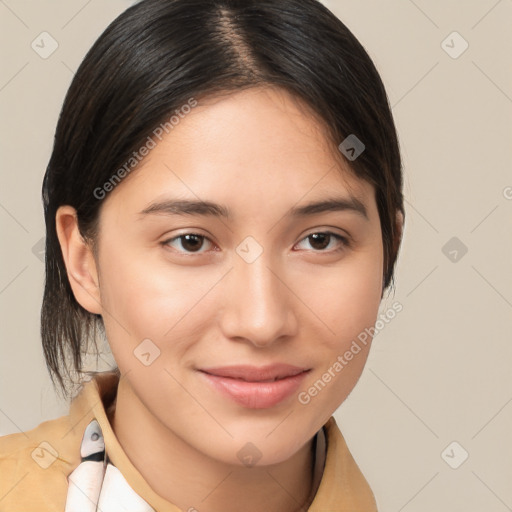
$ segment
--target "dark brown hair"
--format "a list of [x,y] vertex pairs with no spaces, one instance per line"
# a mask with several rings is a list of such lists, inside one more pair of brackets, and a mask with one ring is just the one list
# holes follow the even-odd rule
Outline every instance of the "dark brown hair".
[[142,0],[124,12],[110,24],[85,56],[68,90],[57,125],[53,150],[44,178],[42,189],[46,227],[46,275],[41,317],[41,335],[47,366],[53,381],[66,393],[66,381],[73,382],[72,373],[82,373],[83,356],[104,329],[101,315],[91,314],[78,304],[70,287],[56,231],[55,218],[59,205],[70,205],[76,208],[80,233],[94,246],[102,200],[93,192],[105,184],[146,140],[152,131],[192,97],[199,98],[262,85],[278,86],[305,102],[324,122],[333,143],[337,146],[349,135],[355,135],[366,147],[359,157],[348,162],[356,176],[374,185],[381,225],[384,254],[383,291],[391,285],[401,236],[395,223],[397,211],[404,215],[401,160],[396,131],[384,86],[370,57],[348,28],[318,0]]

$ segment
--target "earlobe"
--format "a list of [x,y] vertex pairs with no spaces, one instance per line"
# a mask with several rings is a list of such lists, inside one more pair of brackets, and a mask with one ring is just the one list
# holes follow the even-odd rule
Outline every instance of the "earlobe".
[[396,222],[395,220],[396,228],[396,233],[395,237],[393,250],[395,255],[397,254],[402,241],[403,235],[404,220],[404,216],[402,212],[398,210],[396,213]]
[[76,210],[68,205],[58,207],[56,215],[56,229],[71,288],[78,303],[89,312],[96,314],[102,314],[98,274],[91,246],[84,240],[79,231]]
[[402,212],[401,211],[397,211],[396,216],[396,222],[398,237],[400,241],[402,239],[404,222],[404,216]]
[[[399,210],[397,210],[395,220],[395,229],[396,227],[395,236],[393,242],[393,254],[395,259],[403,237],[404,217],[403,213]],[[382,289],[381,298],[383,298],[386,275],[384,272],[382,280]]]

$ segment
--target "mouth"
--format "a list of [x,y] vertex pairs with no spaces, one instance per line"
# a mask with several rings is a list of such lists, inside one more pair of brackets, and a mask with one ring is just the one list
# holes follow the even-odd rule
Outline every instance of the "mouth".
[[213,388],[234,401],[238,404],[248,408],[261,409],[273,407],[292,395],[298,388],[307,374],[311,371],[311,368],[300,367],[284,364],[275,364],[263,367],[257,367],[246,365],[231,366],[200,369],[199,371]]
[[258,367],[247,365],[241,365],[201,369],[200,371],[211,375],[241,380],[248,382],[272,382],[289,377],[292,377],[309,370],[309,368],[299,367],[291,365],[278,363],[262,367]]

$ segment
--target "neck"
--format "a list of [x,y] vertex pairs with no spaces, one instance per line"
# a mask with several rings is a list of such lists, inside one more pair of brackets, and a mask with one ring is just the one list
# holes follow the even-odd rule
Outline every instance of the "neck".
[[314,481],[315,443],[313,438],[289,459],[278,464],[250,467],[230,465],[201,453],[170,430],[151,414],[135,394],[126,379],[120,379],[115,406],[110,413],[110,421],[115,434],[128,457],[153,490],[163,498],[184,510],[207,512],[238,512],[242,507],[245,512],[294,512],[307,510],[319,483]]

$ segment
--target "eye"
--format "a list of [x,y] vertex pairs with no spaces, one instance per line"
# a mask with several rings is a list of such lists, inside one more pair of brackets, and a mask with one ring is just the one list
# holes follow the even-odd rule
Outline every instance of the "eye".
[[[212,243],[206,236],[194,233],[186,233],[167,240],[161,243],[166,246],[171,246],[175,248],[180,252],[187,253],[201,253],[200,249],[204,246],[204,242],[207,241],[213,245]],[[176,247],[176,245],[180,246],[182,247]]]
[[[312,233],[304,238],[301,242],[308,241],[313,248],[314,252],[337,252],[350,245],[348,239],[340,235],[330,232],[315,232],[317,233]],[[331,251],[329,250],[325,250],[326,248],[331,249],[337,245],[330,243],[334,241],[338,242],[338,247]]]
[[[337,252],[350,245],[349,241],[347,238],[332,232],[316,232],[309,235],[302,240],[299,244],[308,241],[314,252]],[[206,251],[201,251],[206,242],[212,246],[214,245],[206,236],[195,233],[186,233],[161,242],[165,246],[171,246],[179,252],[185,254],[200,254]]]

